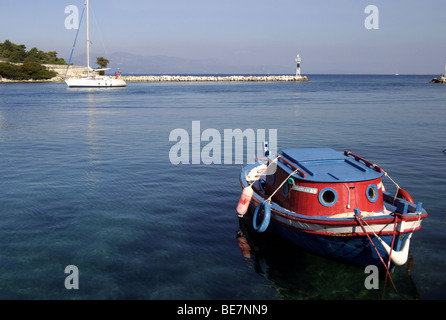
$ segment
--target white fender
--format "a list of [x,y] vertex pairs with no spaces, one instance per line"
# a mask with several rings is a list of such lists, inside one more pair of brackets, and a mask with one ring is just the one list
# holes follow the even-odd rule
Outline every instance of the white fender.
[[[412,235],[412,232],[405,241],[405,242],[401,250],[399,251],[392,250],[391,255],[391,259],[394,264],[398,266],[402,266],[403,265],[407,262],[408,258],[410,243],[410,239]],[[391,248],[381,239],[378,236],[377,240],[378,239],[389,256],[390,254]]]

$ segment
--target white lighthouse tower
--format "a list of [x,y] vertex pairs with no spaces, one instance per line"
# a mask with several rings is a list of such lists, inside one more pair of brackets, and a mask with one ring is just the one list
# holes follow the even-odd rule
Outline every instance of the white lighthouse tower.
[[300,67],[301,61],[300,54],[297,54],[296,60],[295,60],[297,64],[296,71],[296,77],[300,77],[301,75],[301,71]]

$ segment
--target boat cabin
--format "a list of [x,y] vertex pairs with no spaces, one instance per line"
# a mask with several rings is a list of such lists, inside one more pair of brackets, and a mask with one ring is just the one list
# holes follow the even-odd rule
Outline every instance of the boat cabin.
[[[264,187],[266,195],[274,194],[272,201],[293,212],[309,216],[328,216],[349,213],[353,213],[355,208],[359,208],[363,212],[380,212],[384,210],[382,183],[383,170],[377,166],[347,151],[343,153],[327,148],[309,148],[305,149],[293,149],[283,150],[279,156],[275,174],[267,175]],[[298,172],[289,177],[294,171]]]

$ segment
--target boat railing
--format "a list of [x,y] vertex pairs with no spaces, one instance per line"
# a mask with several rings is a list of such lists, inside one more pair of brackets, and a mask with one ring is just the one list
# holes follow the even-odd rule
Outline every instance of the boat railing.
[[354,154],[351,152],[346,150],[345,152],[344,150],[344,155],[351,157],[355,160],[362,163],[363,164],[370,168],[371,168],[380,173],[383,173],[383,169],[367,160],[359,156]]
[[279,155],[277,155],[280,161],[284,162],[285,164],[295,170],[297,170],[297,172],[301,177],[305,178],[306,176],[305,172],[304,172],[293,164],[287,160],[283,157]]

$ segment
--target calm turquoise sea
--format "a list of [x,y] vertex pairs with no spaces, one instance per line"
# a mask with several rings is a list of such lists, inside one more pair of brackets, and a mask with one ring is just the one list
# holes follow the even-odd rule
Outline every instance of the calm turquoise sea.
[[[195,82],[129,83],[125,89],[68,89],[65,84],[0,84],[0,299],[267,299],[382,299],[398,299],[446,299],[446,153],[446,85],[428,83],[433,76],[325,75],[310,75],[310,82]],[[172,130],[180,128],[191,134],[193,121],[199,121],[202,132],[208,128],[223,135],[225,129],[277,130],[277,148],[330,147],[340,151],[349,150],[379,165],[418,201],[422,201],[430,216],[412,239],[410,264],[395,269],[392,275],[398,293],[382,277],[379,290],[366,290],[364,269],[309,254],[267,232],[250,238],[251,256],[243,256],[236,234],[245,227],[234,212],[241,192],[238,177],[242,164],[172,164],[168,155],[175,143],[168,138]],[[74,275],[63,271],[70,265],[77,266],[79,289],[66,289],[64,280]]]

